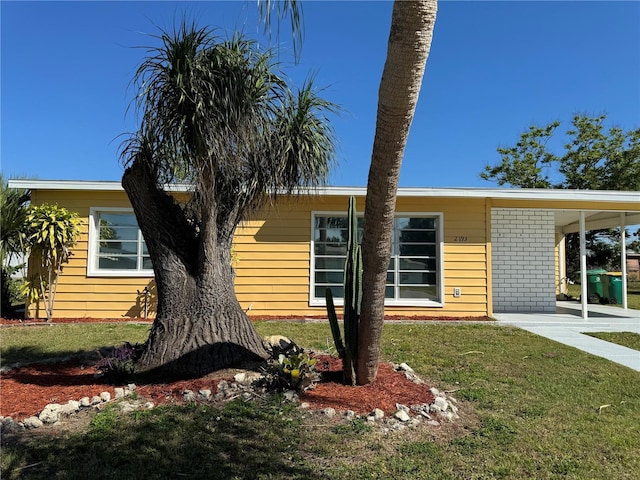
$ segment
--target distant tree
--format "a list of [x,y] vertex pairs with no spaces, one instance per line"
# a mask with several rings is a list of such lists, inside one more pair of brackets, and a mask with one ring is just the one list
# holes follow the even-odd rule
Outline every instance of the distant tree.
[[514,147],[501,147],[497,149],[502,158],[499,164],[486,166],[479,176],[485,180],[508,186],[524,188],[543,188],[640,191],[640,128],[626,132],[618,127],[612,127],[606,132],[604,125],[606,115],[592,117],[585,115],[575,115],[572,121],[572,126],[566,133],[568,140],[564,147],[565,151],[561,154],[550,152],[547,145],[561,123],[556,121],[543,127],[533,126],[520,135],[520,139]]
[[[497,148],[502,160],[497,165],[485,167],[480,175],[483,179],[511,187],[604,190],[640,191],[640,129],[625,131],[618,127],[604,128],[606,114],[594,117],[576,114],[572,120],[572,127],[565,132],[568,140],[562,153],[551,152],[547,145],[561,123],[556,121],[542,127],[532,126],[520,135],[520,139],[515,146]],[[619,269],[619,229],[591,231],[587,233],[587,245],[589,264],[593,267]],[[575,275],[579,267],[579,240],[577,234],[569,234],[567,238],[567,272],[569,276]]]
[[[174,33],[160,32],[161,46],[151,49],[133,79],[138,91],[136,103],[141,115],[140,129],[124,144],[123,159],[126,167],[122,181],[133,207],[153,264],[157,291],[156,317],[140,361],[142,370],[158,370],[182,376],[198,376],[214,370],[265,358],[266,354],[261,339],[235,297],[231,245],[237,225],[283,192],[291,192],[302,186],[313,186],[325,182],[334,154],[334,134],[326,115],[336,111],[336,106],[318,96],[310,78],[297,93],[290,90],[278,68],[271,51],[261,51],[255,42],[238,35],[228,40],[219,40],[207,29],[183,22]],[[184,180],[193,186],[187,199],[177,198],[166,185]]]

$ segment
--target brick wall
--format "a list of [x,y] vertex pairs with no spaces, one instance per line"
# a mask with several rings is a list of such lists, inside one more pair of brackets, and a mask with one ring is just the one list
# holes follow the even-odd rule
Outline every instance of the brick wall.
[[493,307],[495,312],[555,312],[555,301],[554,216],[553,212],[535,210],[494,208],[492,212],[492,261]]

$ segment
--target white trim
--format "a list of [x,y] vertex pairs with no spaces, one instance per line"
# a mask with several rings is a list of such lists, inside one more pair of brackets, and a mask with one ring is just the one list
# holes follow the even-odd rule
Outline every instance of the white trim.
[[[444,295],[444,212],[396,212],[394,215],[394,224],[397,217],[413,217],[436,218],[436,252],[438,292],[439,301],[415,299],[401,299],[397,298],[389,299],[385,298],[384,306],[429,307],[441,308],[445,306]],[[326,306],[326,300],[321,297],[315,297],[315,220],[316,216],[347,216],[347,211],[311,211],[310,254],[309,277],[309,306]],[[334,302],[336,306],[343,306],[343,298],[335,298]],[[395,275],[396,281],[394,286],[397,294],[398,282],[398,273],[396,270]],[[395,261],[397,271],[399,262]]]
[[120,181],[86,181],[64,180],[41,180],[19,179],[9,179],[8,184],[9,188],[39,190],[77,190],[100,191],[123,191]]
[[588,309],[587,276],[586,243],[586,239],[585,224],[586,220],[584,211],[580,211],[579,227],[580,261],[581,291],[581,304],[582,318],[586,321],[588,318]]
[[[460,198],[491,198],[521,200],[556,200],[579,201],[640,203],[640,192],[620,191],[552,189],[505,188],[459,187],[438,188],[434,187],[400,187],[397,192],[397,197],[437,197]],[[53,190],[83,190],[124,191],[119,181],[46,180],[11,179],[8,183],[9,188]],[[294,193],[302,195],[350,196],[366,196],[366,187],[354,187],[328,186],[326,187],[297,189]],[[184,184],[173,184],[165,186],[170,191],[190,191],[192,186]]]
[[[17,179],[11,179],[7,181],[9,188],[36,190],[82,191],[116,191],[125,192],[120,181],[87,181],[65,180],[39,180]],[[181,192],[185,192],[190,191],[191,186],[184,184],[168,184],[164,187],[166,191]]]
[[87,263],[87,277],[116,277],[147,278],[155,276],[153,270],[114,270],[100,269],[96,267],[97,253],[96,248],[98,235],[97,228],[97,218],[98,214],[103,212],[120,213],[134,213],[133,209],[129,208],[107,207],[90,207],[88,221],[88,240]]
[[622,306],[626,311],[628,307],[627,273],[626,250],[626,230],[625,215],[621,213],[620,216],[620,234],[621,232],[620,241],[621,255],[620,259],[621,263],[622,283]]

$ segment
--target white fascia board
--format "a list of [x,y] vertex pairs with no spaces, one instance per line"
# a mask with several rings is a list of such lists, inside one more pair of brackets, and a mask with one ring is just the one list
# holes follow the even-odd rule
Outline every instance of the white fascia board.
[[[39,180],[17,179],[12,179],[8,181],[8,188],[35,190],[65,190],[88,191],[124,191],[120,181],[99,181],[55,180]],[[165,187],[167,191],[177,192],[188,191],[188,185],[176,185],[172,184]]]
[[[640,203],[640,192],[614,191],[542,189],[526,189],[484,188],[478,187],[468,188],[464,187],[444,188],[416,187],[400,187],[397,193],[397,197],[437,197],[460,198],[493,198],[523,200],[564,200],[569,201],[573,200],[584,201]],[[366,187],[321,187],[309,192],[322,195],[358,195],[362,196],[366,195]]]
[[[521,189],[465,187],[443,188],[419,187],[400,187],[397,193],[397,197],[434,197],[457,198],[488,198],[522,200],[584,201],[640,203],[640,192],[616,191],[539,189]],[[63,180],[33,180],[15,179],[8,181],[9,188],[14,188],[38,190],[82,190],[123,191],[120,181],[85,181]],[[293,194],[304,195],[345,196],[366,196],[366,187],[328,187],[308,188],[296,190]],[[181,192],[190,190],[190,185],[180,184],[173,184],[165,186],[168,191]]]
[[100,191],[123,191],[120,181],[86,181],[64,180],[46,180],[24,179],[9,179],[8,184],[9,188],[36,190],[77,190]]

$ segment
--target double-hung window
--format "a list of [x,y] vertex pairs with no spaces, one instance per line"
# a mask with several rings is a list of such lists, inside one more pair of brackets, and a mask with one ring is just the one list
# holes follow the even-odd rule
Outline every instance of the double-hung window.
[[[394,219],[391,258],[387,273],[387,280],[385,294],[385,304],[391,305],[442,306],[443,297],[442,242],[442,214],[409,214],[397,213]],[[330,288],[335,299],[340,303],[343,296],[343,279],[347,245],[348,231],[346,214],[328,213],[314,213],[311,249],[311,280],[310,305],[324,305],[326,288]],[[358,220],[358,239],[362,239],[362,218]]]
[[153,271],[151,261],[134,213],[131,209],[91,208],[89,222],[89,245],[88,276],[153,276]]

